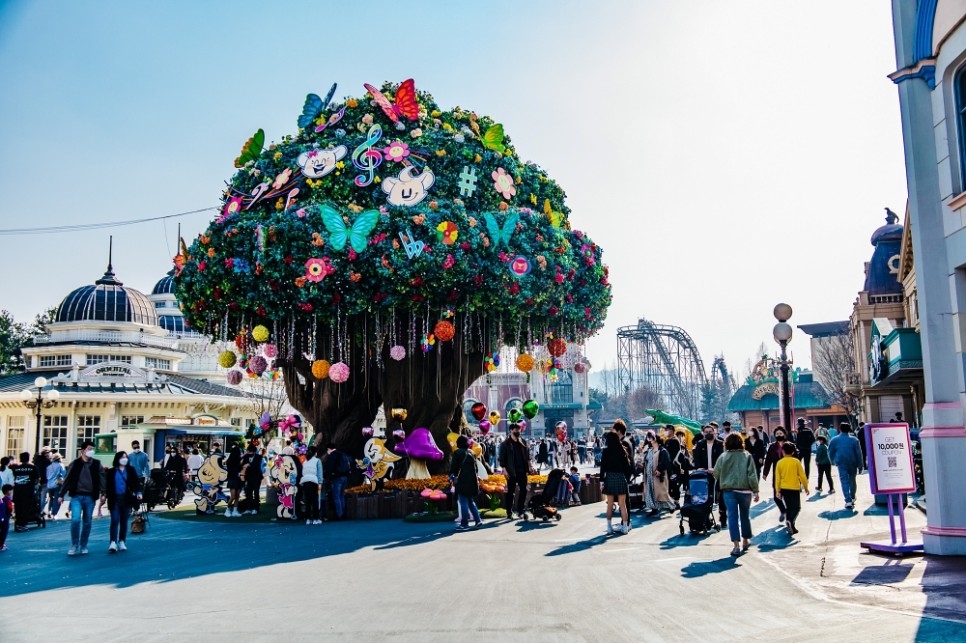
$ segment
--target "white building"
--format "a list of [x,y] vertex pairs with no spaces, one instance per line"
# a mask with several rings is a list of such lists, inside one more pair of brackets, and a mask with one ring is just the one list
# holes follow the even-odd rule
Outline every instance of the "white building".
[[[36,410],[25,403],[38,397],[37,381],[44,385],[38,390],[49,406],[41,408],[39,444],[56,450],[68,459],[73,457],[81,441],[153,420],[206,416],[242,429],[255,417],[250,398],[244,392],[223,385],[225,372],[217,367],[218,346],[186,326],[172,291],[171,274],[157,282],[150,296],[121,284],[109,263],[106,273],[92,285],[83,286],[70,292],[61,302],[46,335],[35,337],[32,346],[23,349],[27,372],[0,377],[0,452],[11,456],[23,451],[34,453],[38,444]],[[157,459],[164,446],[144,444],[144,450]],[[193,441],[203,447],[206,438],[196,436]]]

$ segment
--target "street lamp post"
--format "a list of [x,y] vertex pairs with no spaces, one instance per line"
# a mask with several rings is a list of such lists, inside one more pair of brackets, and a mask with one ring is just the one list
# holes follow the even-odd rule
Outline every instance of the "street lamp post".
[[[46,378],[40,376],[35,379],[34,386],[23,390],[20,395],[26,407],[36,410],[36,438],[34,455],[40,452],[41,444],[41,429],[42,409],[54,406],[58,401],[60,394],[55,388],[47,391],[45,396],[44,388],[48,383]],[[35,399],[33,389],[36,389],[36,397]]]
[[789,367],[791,362],[788,358],[786,350],[788,344],[791,340],[793,332],[791,327],[787,322],[792,315],[792,308],[788,304],[780,303],[774,307],[773,315],[778,322],[773,329],[773,337],[780,347],[781,351],[780,355],[781,393],[781,411],[782,421],[786,432],[791,432],[791,417],[789,381]]

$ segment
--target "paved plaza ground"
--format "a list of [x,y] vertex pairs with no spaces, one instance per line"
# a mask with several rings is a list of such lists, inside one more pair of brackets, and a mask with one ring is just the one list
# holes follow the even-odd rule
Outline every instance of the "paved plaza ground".
[[[51,522],[46,530],[9,536],[10,550],[0,555],[5,580],[0,585],[0,641],[76,640],[333,641],[694,641],[966,641],[966,560],[938,558],[889,559],[862,553],[858,540],[888,536],[887,519],[865,493],[855,514],[841,509],[841,496],[819,496],[806,501],[798,536],[792,541],[777,524],[777,511],[769,501],[753,507],[756,538],[751,552],[735,560],[726,533],[705,537],[679,536],[676,517],[649,521],[635,513],[630,535],[604,538],[601,504],[566,509],[559,524],[489,521],[478,532],[454,533],[450,524],[411,524],[400,521],[353,521],[310,527],[303,524],[237,524],[216,516],[209,524],[154,517],[148,534],[130,537],[128,553],[106,554],[108,519],[96,520],[88,557],[67,558],[69,523]],[[913,534],[925,521],[915,509],[908,511]]]

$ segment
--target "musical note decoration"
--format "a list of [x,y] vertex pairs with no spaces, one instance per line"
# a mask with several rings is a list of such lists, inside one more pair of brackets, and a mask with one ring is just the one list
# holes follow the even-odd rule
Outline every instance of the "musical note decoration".
[[404,232],[400,232],[399,235],[402,247],[405,251],[408,258],[413,259],[420,256],[425,246],[424,242],[415,240],[410,230],[408,229]]
[[364,187],[371,185],[375,177],[375,170],[383,161],[382,153],[372,148],[382,138],[382,128],[375,124],[368,129],[367,138],[352,152],[352,162],[355,167],[365,173],[356,176],[354,180],[355,186]]

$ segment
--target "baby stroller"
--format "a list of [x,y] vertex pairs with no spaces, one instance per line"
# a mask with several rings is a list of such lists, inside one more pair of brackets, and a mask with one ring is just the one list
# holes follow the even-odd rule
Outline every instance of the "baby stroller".
[[[554,504],[557,493],[564,477],[565,473],[562,469],[556,468],[551,470],[548,474],[548,479],[541,493],[531,497],[528,503],[528,510],[534,519],[540,519],[547,523],[551,518],[557,521],[561,520],[561,515]],[[523,512],[523,520],[529,520],[527,512]]]
[[685,532],[684,521],[687,520],[690,532],[694,534],[707,534],[712,528],[720,532],[720,528],[714,516],[715,486],[715,480],[706,470],[695,470],[688,475],[684,501],[680,509],[679,529],[682,536]]

